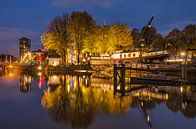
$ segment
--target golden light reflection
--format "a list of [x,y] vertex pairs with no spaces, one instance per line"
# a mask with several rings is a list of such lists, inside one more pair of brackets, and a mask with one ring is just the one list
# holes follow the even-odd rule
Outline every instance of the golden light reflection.
[[75,89],[77,86],[77,81],[75,77],[73,79],[74,84],[73,85]]
[[[62,102],[61,99],[66,98],[67,100],[62,101],[64,102],[68,102],[70,101],[72,103],[66,103],[68,104],[72,104],[65,106],[69,109],[66,109],[67,112],[69,116],[74,116],[74,114],[70,115],[69,114],[69,113],[73,113],[72,110],[75,110],[76,106],[80,103],[84,103],[80,106],[84,105],[86,106],[76,109],[82,112],[83,109],[87,109],[87,114],[91,112],[90,110],[92,110],[98,113],[105,112],[111,113],[111,114],[115,115],[127,112],[132,102],[132,97],[130,96],[125,97],[122,101],[120,98],[113,99],[113,91],[106,91],[99,89],[95,89],[84,87],[82,86],[81,88],[77,87],[76,89],[70,89],[70,85],[67,85],[67,86],[66,90],[62,90],[64,86],[62,86],[60,85],[55,91],[51,92],[46,92],[43,97],[42,100],[42,106],[47,110],[53,111],[58,109],[55,109],[56,105],[60,104]],[[88,109],[88,107],[92,107],[90,108]],[[73,96],[74,93],[74,98]]]
[[13,64],[12,66],[10,63],[9,68],[13,68]]
[[142,108],[144,105],[143,100],[141,103]]
[[60,85],[60,76],[54,75],[50,76],[48,78],[48,85]]
[[42,66],[38,66],[38,70],[42,70]]
[[20,77],[20,91],[25,92],[27,92],[31,90],[31,86],[32,78],[30,75],[24,75]]
[[67,88],[68,94],[70,91],[70,85],[68,83]]
[[147,122],[150,122],[150,118],[148,114],[147,118]]
[[169,96],[167,92],[166,97],[165,99],[168,100],[169,98]]
[[12,77],[13,75],[13,73],[9,73],[9,76]]
[[[144,109],[142,113],[148,109],[153,109],[156,103],[164,100],[165,104],[170,104],[172,101],[165,101],[172,98],[177,96],[172,96],[170,92],[164,91],[166,92],[161,92],[147,89],[138,91],[140,92],[135,92],[131,95],[123,97],[123,99],[116,95],[114,99],[114,93],[112,88],[104,88],[108,86],[105,82],[103,85],[98,84],[98,82],[94,83],[90,82],[90,87],[87,87],[86,84],[87,77],[81,76],[72,76],[64,75],[56,76],[58,75],[53,75],[48,77],[49,84],[59,84],[54,87],[50,86],[44,93],[41,103],[42,107],[56,120],[60,122],[64,121],[68,123],[73,123],[72,127],[73,126],[87,127],[88,126],[83,126],[89,123],[88,122],[93,120],[96,115],[106,114],[115,115],[121,115],[126,113],[131,110],[132,107],[135,108],[135,104],[136,98],[141,107],[139,107]],[[151,124],[150,116],[145,115],[145,120]],[[178,93],[180,93],[179,89],[183,89],[183,87],[177,87]],[[125,90],[129,90],[129,88],[125,86]],[[172,104],[171,106],[176,106]],[[97,86],[94,85],[97,84]],[[117,88],[120,89],[120,87]],[[150,106],[153,105],[153,107]],[[96,81],[98,80],[93,80]]]
[[180,87],[180,91],[182,94],[184,90],[182,86]]
[[37,75],[40,76],[42,75],[42,72],[38,72]]

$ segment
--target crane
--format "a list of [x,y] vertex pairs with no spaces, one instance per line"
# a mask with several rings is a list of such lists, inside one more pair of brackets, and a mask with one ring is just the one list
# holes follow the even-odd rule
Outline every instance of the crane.
[[142,39],[143,39],[146,46],[147,47],[149,48],[152,43],[153,38],[154,36],[154,32],[156,32],[156,29],[152,27],[152,22],[155,17],[153,15],[150,20],[148,22],[142,29]]
[[151,27],[153,19],[156,17],[154,16],[153,15],[146,26],[149,27]]

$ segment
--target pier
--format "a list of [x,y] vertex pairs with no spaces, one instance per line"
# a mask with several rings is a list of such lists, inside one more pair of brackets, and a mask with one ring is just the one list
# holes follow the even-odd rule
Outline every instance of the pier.
[[[124,92],[124,90],[123,92],[126,83],[131,84],[142,84],[161,85],[176,85],[188,83],[189,84],[195,84],[195,83],[194,79],[187,79],[187,75],[191,75],[196,72],[196,69],[182,65],[173,65],[153,64],[149,64],[135,63],[125,64],[121,63],[123,64],[114,64],[113,67],[114,88],[114,89],[119,86],[120,86],[122,94]],[[174,76],[168,76],[168,74],[173,73],[177,74]],[[126,78],[130,79],[129,80],[129,82],[125,82]],[[133,71],[134,72],[137,74],[134,76],[132,76]],[[179,75],[177,75],[178,72]]]

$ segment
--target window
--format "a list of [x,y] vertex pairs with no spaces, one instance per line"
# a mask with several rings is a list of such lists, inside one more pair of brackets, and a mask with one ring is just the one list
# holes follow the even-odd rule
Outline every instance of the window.
[[134,52],[133,57],[135,57],[135,53]]

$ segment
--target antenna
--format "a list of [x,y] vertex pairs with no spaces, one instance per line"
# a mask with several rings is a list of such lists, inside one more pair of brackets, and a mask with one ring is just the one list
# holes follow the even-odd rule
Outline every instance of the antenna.
[[106,26],[106,22],[104,18],[104,26]]

